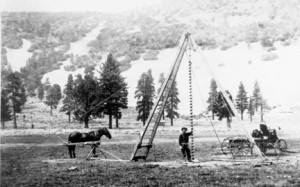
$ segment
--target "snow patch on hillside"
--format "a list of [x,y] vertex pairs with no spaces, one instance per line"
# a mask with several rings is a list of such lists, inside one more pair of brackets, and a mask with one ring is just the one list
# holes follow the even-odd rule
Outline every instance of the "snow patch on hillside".
[[[260,43],[254,43],[248,44],[242,41],[237,45],[226,50],[222,50],[221,47],[211,50],[204,50],[198,49],[198,53],[192,53],[193,85],[193,97],[194,113],[198,114],[202,112],[206,109],[206,101],[208,96],[210,81],[212,77],[209,70],[203,61],[205,60],[213,67],[213,71],[225,89],[230,91],[235,98],[241,80],[244,84],[249,95],[252,94],[254,83],[257,80],[261,86],[262,94],[267,101],[271,106],[279,105],[286,107],[300,106],[300,75],[298,72],[300,68],[300,46],[299,39],[291,42],[291,45],[285,46],[278,42],[274,44],[275,50],[271,51],[279,57],[270,61],[263,61],[261,56],[271,53],[262,47]],[[152,69],[156,89],[159,89],[158,78],[160,73],[165,73],[166,78],[179,50],[178,48],[161,50],[158,56],[158,60],[145,61],[141,58],[131,62],[132,67],[128,70],[122,73],[128,84],[129,90],[128,100],[130,106],[136,106],[136,101],[134,94],[138,80],[142,73]],[[181,114],[189,114],[188,69],[188,58],[184,56],[177,78],[180,99],[179,110]],[[26,65],[26,60],[32,55],[26,51],[32,44],[27,40],[23,40],[23,47],[17,50],[7,49],[7,54],[8,60],[14,70],[18,70],[22,67]],[[70,61],[68,60],[63,63],[60,69],[51,72],[44,75],[42,82],[49,78],[51,84],[59,84],[63,90],[69,74],[75,75],[80,74],[84,74],[84,67],[73,72],[68,72],[63,69],[64,65],[70,65]],[[87,44],[98,36],[99,32],[103,26],[101,23],[97,28],[94,29],[79,41],[72,43],[70,49],[67,53],[77,55],[81,55],[88,54],[89,48]],[[106,59],[104,54],[102,62]],[[98,76],[98,72],[94,75]]]
[[[261,57],[268,52],[258,43],[248,44],[244,42],[239,43],[238,45],[227,50],[222,50],[219,48],[212,50],[202,50],[198,49],[198,53],[192,53],[193,73],[193,97],[194,113],[198,114],[206,110],[206,102],[208,95],[210,83],[212,77],[209,70],[205,64],[204,59],[208,62],[213,69],[214,74],[217,76],[224,89],[229,90],[235,98],[241,80],[244,84],[249,95],[252,94],[255,81],[257,80],[261,87],[262,94],[267,101],[271,106],[280,105],[288,107],[296,106],[300,106],[300,75],[298,72],[300,68],[299,60],[300,58],[300,48],[299,41],[296,41],[289,46],[283,46],[279,43],[275,44],[276,50],[271,52],[278,54],[278,59],[270,61],[263,61]],[[155,81],[155,88],[158,89],[158,78],[160,73],[165,73],[165,77],[167,76],[172,64],[174,61],[179,50],[177,47],[173,49],[166,49],[159,52],[158,60],[149,61],[145,61],[141,58],[131,63],[132,67],[128,70],[122,73],[128,84],[129,90],[128,100],[129,106],[136,106],[136,101],[134,94],[138,80],[142,73],[152,69],[152,73]],[[188,69],[188,60],[185,55],[176,79],[178,83],[179,95],[181,102],[179,105],[179,112],[182,114],[189,114]],[[57,83],[63,88],[67,81],[67,76],[71,73],[74,75],[84,73],[84,68],[80,69],[74,72],[67,72],[62,68],[45,75],[43,81],[48,77],[51,83]]]
[[88,47],[88,43],[96,39],[100,32],[100,31],[103,27],[104,23],[102,23],[100,24],[90,32],[86,34],[87,35],[78,41],[74,42],[70,44],[70,48],[68,52],[65,54],[72,54],[80,56],[83,55],[87,55],[90,49],[90,47]]
[[6,48],[7,52],[7,58],[8,62],[11,67],[13,71],[20,71],[20,69],[26,65],[27,60],[31,57],[32,53],[31,53],[27,51],[30,47],[32,44],[29,40],[23,39],[22,38],[23,43],[22,47],[18,49],[14,49]]
[[[63,90],[65,86],[69,75],[72,74],[74,79],[76,75],[80,74],[84,75],[84,68],[80,68],[73,72],[69,71],[69,72],[64,70],[64,66],[68,65],[72,65],[69,58],[68,60],[64,61],[62,66],[58,69],[48,73],[43,76],[42,81],[43,83],[48,78],[51,84],[56,84],[60,85],[60,86]],[[79,56],[83,55],[87,55],[90,49],[90,47],[88,47],[88,43],[96,39],[100,32],[100,31],[103,27],[104,23],[101,23],[84,37],[78,41],[71,43],[70,48],[66,53],[67,54],[73,54],[74,56],[78,55]],[[103,59],[105,59],[105,55],[104,54]]]
[[[272,52],[277,54],[279,58],[272,61],[263,61],[261,57],[268,52],[258,43],[247,44],[244,42],[239,43],[238,45],[227,50],[222,50],[219,48],[212,50],[199,50],[199,54],[192,53],[193,70],[194,74],[193,81],[193,97],[194,113],[198,114],[206,109],[205,103],[208,96],[210,80],[212,79],[210,72],[204,62],[205,59],[213,69],[213,71],[223,86],[224,89],[229,90],[235,98],[238,90],[238,86],[241,80],[243,82],[249,95],[252,94],[255,81],[257,80],[261,86],[262,94],[270,105],[296,106],[300,106],[300,74],[298,72],[300,68],[299,59],[300,61],[300,46],[298,40],[289,46],[283,46],[278,43],[275,44],[276,50]],[[156,89],[158,89],[158,80],[159,74],[164,72],[166,76],[176,56],[177,49],[168,49],[160,52],[157,61],[145,61],[142,59],[132,62],[132,67],[122,74],[125,76],[129,86],[129,106],[136,106],[136,101],[134,98],[134,93],[137,85],[137,81],[143,72],[146,72],[149,68],[152,69],[154,80],[156,84]],[[180,113],[185,114],[189,113],[188,75],[188,61],[185,55],[177,76],[179,95],[181,102],[179,106]],[[224,66],[217,66],[222,63]],[[173,59],[168,57],[173,55]]]

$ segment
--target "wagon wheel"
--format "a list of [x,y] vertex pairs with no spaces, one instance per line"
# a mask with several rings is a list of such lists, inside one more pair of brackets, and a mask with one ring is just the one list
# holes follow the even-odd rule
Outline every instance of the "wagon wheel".
[[243,144],[242,155],[250,155],[248,154],[252,155],[253,149],[253,144],[248,140],[246,140]]
[[233,140],[231,147],[231,153],[235,156],[243,156],[247,155],[251,153],[252,149],[251,143],[247,140],[246,139],[244,140],[239,139],[237,140]]
[[265,144],[263,143],[258,143],[257,145],[260,150],[263,154],[266,154],[267,150],[267,148]]
[[286,141],[282,139],[278,139],[274,144],[274,150],[276,155],[281,155],[285,152],[287,151],[287,145]]
[[230,153],[230,144],[228,142],[224,141],[223,141],[221,145],[221,149],[222,153],[226,155]]

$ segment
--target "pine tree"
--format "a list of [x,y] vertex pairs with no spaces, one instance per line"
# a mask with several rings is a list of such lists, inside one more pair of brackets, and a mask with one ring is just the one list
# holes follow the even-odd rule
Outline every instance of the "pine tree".
[[138,81],[137,90],[136,88],[135,94],[135,98],[137,98],[137,104],[136,109],[138,112],[137,121],[142,120],[144,126],[145,124],[145,122],[148,117],[149,113],[147,116],[146,105],[147,101],[146,94],[146,85],[147,73],[143,73]]
[[98,84],[96,80],[93,76],[87,75],[85,75],[83,80],[81,75],[78,75],[76,80],[75,81],[73,95],[75,102],[75,107],[74,114],[75,118],[79,120],[80,122],[84,122],[85,128],[89,128],[89,122],[90,116],[100,116],[97,112],[101,111],[100,110],[96,110],[97,102],[98,97],[99,99],[100,93],[100,92]]
[[264,116],[263,118],[264,112],[264,110],[269,110],[272,108],[268,105],[267,101],[268,100],[266,100],[261,97],[260,101],[259,105],[260,103],[260,107],[258,108],[260,108],[261,118],[261,122],[264,122]]
[[53,87],[55,90],[55,97],[59,104],[60,99],[61,101],[62,95],[62,94],[60,86],[58,84],[54,84]]
[[[162,88],[163,84],[165,81],[164,73],[161,73],[159,76],[159,81],[158,82],[160,86],[158,89],[157,94],[159,94]],[[162,101],[164,97],[163,95],[158,105],[158,109],[159,111],[162,104]],[[165,111],[164,109],[162,116],[163,120],[165,120]]]
[[49,106],[50,106],[50,114],[53,115],[52,110],[57,108],[57,107],[62,96],[61,95],[61,90],[59,85],[55,84],[54,85],[50,87],[47,91],[46,100],[44,103]]
[[51,85],[51,84],[49,80],[49,79],[48,77],[43,85],[44,85],[44,90],[48,91],[46,90],[50,89]]
[[135,92],[135,98],[137,98],[137,104],[136,109],[138,112],[137,120],[139,121],[140,119],[143,123],[144,126],[149,115],[153,105],[154,105],[153,101],[155,94],[154,79],[153,81],[152,72],[150,68],[147,73],[143,73],[138,81],[137,89]]
[[262,97],[260,87],[258,83],[258,81],[256,81],[254,86],[253,95],[254,96],[252,96],[254,100],[254,105],[256,113],[257,112],[259,107],[261,103]]
[[247,108],[248,107],[248,103],[247,92],[245,90],[244,86],[242,82],[240,82],[239,89],[238,93],[236,97],[236,105],[237,103],[236,107],[237,109],[241,114],[241,118],[243,121],[243,116],[244,112]]
[[[231,128],[231,117],[235,115],[234,114],[232,110],[222,93],[223,92],[219,92],[218,95],[216,102],[216,107],[215,107],[213,112],[218,116],[218,118],[220,121],[224,118],[228,119],[227,120],[227,128]],[[229,91],[225,91],[225,92],[231,101],[232,101],[232,97]]]
[[[105,103],[103,105],[103,112],[104,114],[109,116],[109,128],[112,128],[112,117],[115,117],[116,121],[116,126],[118,129],[118,120],[120,117],[119,113],[121,108],[127,108],[128,101],[127,96],[128,96],[127,85],[124,78],[121,75],[120,67],[120,63],[113,58],[112,54],[109,54],[106,61],[101,69],[100,79],[99,81],[100,86],[100,90],[102,90],[100,98],[107,99]],[[101,100],[98,101],[101,102]]]
[[59,110],[62,112],[66,112],[66,115],[68,115],[68,120],[70,124],[71,120],[71,115],[73,110],[74,112],[75,108],[74,90],[74,83],[72,74],[71,73],[68,77],[68,80],[64,90],[65,97],[63,101],[63,105],[61,109]]
[[42,101],[44,98],[44,89],[43,85],[39,85],[38,88],[38,98]]
[[214,113],[215,115],[214,111],[216,106],[216,103],[218,95],[217,89],[217,85],[214,79],[212,79],[211,82],[209,96],[208,101],[207,99],[208,106],[207,110],[212,112],[212,118],[214,121]]
[[17,128],[16,115],[16,113],[20,113],[22,111],[21,106],[23,106],[24,105],[26,101],[24,101],[24,92],[21,90],[24,90],[24,87],[21,81],[20,77],[20,73],[16,72],[9,74],[7,78],[6,90],[8,95],[8,97],[12,105],[12,109],[14,122],[14,128]]
[[24,106],[27,101],[27,97],[26,90],[24,86],[22,86],[21,89],[21,98],[20,103],[21,101],[21,106]]
[[1,90],[1,119],[2,129],[6,128],[5,127],[5,121],[8,121],[12,119],[12,113],[11,108],[9,104],[9,99],[7,95],[8,95],[6,90]]
[[82,94],[83,90],[82,90],[84,82],[82,81],[84,81],[81,74],[77,74],[76,77],[76,79],[74,81],[74,88],[72,96],[73,96],[74,100],[74,112],[73,112],[75,119],[79,121],[81,124],[83,121],[83,117],[84,111],[82,105],[84,105],[82,101],[84,100],[82,99],[81,99],[84,95]]
[[249,116],[250,116],[250,120],[252,123],[252,118],[255,112],[254,103],[254,99],[252,98],[250,98],[248,108],[247,108]]
[[175,80],[171,88],[170,92],[166,105],[166,110],[167,114],[166,117],[170,118],[171,126],[173,126],[173,120],[176,116],[177,118],[179,117],[179,113],[175,110],[178,110],[178,104],[180,101],[178,97],[178,91],[177,84],[176,80]]

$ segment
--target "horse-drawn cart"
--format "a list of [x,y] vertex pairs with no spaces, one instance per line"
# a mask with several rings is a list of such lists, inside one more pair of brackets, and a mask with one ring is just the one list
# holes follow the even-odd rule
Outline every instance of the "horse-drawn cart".
[[268,127],[264,124],[260,124],[260,131],[257,129],[252,132],[252,137],[254,138],[255,142],[261,151],[261,152],[265,154],[267,151],[267,149],[273,149],[276,155],[280,155],[285,152],[287,151],[287,144],[285,140],[283,139],[279,139],[277,136],[276,130],[274,129],[268,129]]
[[[276,130],[272,129],[268,129],[266,125],[265,124],[261,124],[260,126],[260,130],[255,129],[252,133],[252,137],[254,138],[255,143],[258,147],[262,153],[266,154],[268,148],[269,149],[273,149],[276,155],[281,155],[285,152],[287,152],[287,144],[285,140],[283,139],[279,139],[277,136]],[[253,143],[250,142],[248,138],[244,137],[230,137],[225,139],[224,139],[222,143],[221,144],[221,150],[223,154],[231,154],[234,156],[240,156],[251,155],[253,152]]]
[[266,154],[268,148],[269,149],[274,149],[274,151],[276,155],[280,155],[285,152],[287,151],[287,144],[285,140],[283,139],[279,139],[275,141],[268,139],[255,139],[255,142],[261,151],[262,153]]
[[248,155],[252,154],[253,145],[247,138],[243,137],[231,137],[224,139],[222,143],[221,144],[221,150],[223,154],[231,154],[234,156],[239,156]]

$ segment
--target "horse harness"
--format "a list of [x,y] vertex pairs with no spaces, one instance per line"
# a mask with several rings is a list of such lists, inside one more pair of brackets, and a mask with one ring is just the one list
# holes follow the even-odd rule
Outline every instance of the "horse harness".
[[99,132],[95,130],[94,129],[94,133],[96,137],[99,135]]

